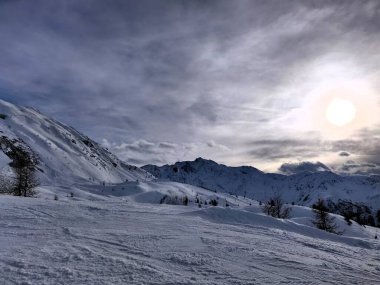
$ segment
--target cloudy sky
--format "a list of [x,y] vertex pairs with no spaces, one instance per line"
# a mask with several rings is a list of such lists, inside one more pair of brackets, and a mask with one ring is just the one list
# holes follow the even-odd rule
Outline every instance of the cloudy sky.
[[338,171],[380,173],[380,121],[378,116],[380,96],[380,2],[359,0],[345,1],[273,1],[269,0],[235,1],[163,1],[85,1],[20,1],[2,0],[0,6],[0,98],[18,104],[36,107],[43,112],[74,127],[110,148],[124,160],[138,165],[172,163],[178,160],[192,160],[200,156],[230,165],[252,165],[265,170],[276,171],[283,163],[282,172],[293,171],[301,161],[321,162]]

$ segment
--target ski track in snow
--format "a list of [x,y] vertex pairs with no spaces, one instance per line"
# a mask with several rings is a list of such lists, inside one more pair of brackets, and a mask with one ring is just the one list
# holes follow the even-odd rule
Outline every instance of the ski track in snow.
[[[345,242],[344,237],[324,238],[327,234],[315,237],[300,234],[291,230],[284,230],[275,225],[264,226],[260,223],[242,224],[225,223],[221,220],[214,219],[208,214],[210,209],[199,209],[193,206],[186,207],[182,206],[143,204],[112,199],[105,201],[79,201],[73,200],[61,201],[27,198],[19,198],[0,196],[0,284],[379,284],[380,276],[380,247],[378,241],[366,239],[356,245]],[[219,208],[215,212],[228,215],[231,210]]]

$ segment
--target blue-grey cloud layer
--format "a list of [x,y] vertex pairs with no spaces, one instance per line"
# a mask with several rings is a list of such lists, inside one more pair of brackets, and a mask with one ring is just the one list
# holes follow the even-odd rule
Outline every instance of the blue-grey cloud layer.
[[[163,163],[192,156],[204,156],[232,164],[249,163],[274,159],[306,159],[322,152],[359,152],[365,162],[379,163],[378,140],[372,140],[374,150],[369,153],[366,148],[355,149],[346,142],[325,142],[303,133],[294,139],[273,122],[296,107],[301,94],[279,91],[294,83],[306,70],[309,63],[330,54],[355,62],[367,74],[379,69],[379,52],[380,3],[376,1],[107,1],[46,1],[0,1],[0,97],[20,104],[31,105],[70,124],[100,141],[105,138],[109,145],[126,159],[140,164],[154,162]],[[174,144],[170,151],[165,152],[159,143]],[[363,135],[355,138],[361,146]],[[142,142],[154,144],[147,148]],[[221,147],[208,147],[211,143]]]

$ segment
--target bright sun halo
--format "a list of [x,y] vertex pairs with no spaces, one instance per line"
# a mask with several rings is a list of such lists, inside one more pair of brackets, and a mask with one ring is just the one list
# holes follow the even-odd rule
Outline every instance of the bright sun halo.
[[328,105],[326,109],[326,117],[329,122],[334,125],[340,127],[344,126],[350,123],[355,119],[356,115],[356,109],[353,103],[350,101],[344,99],[338,98],[334,98]]

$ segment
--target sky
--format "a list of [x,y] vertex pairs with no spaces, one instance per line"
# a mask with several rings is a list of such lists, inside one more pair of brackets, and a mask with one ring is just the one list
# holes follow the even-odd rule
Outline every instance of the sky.
[[[0,98],[17,104],[35,107],[42,112],[76,128],[106,146],[125,161],[139,166],[150,163],[159,165],[203,157],[232,166],[251,165],[266,171],[296,172],[304,167],[323,169],[325,165],[335,171],[351,173],[380,173],[380,28],[380,1],[311,1],[254,0],[248,1],[166,0],[150,1],[70,1],[22,1],[0,0]],[[342,100],[346,103],[334,108],[330,117],[326,115],[332,104]],[[349,117],[343,126],[337,126],[335,121]],[[343,107],[350,104],[351,112]]]

